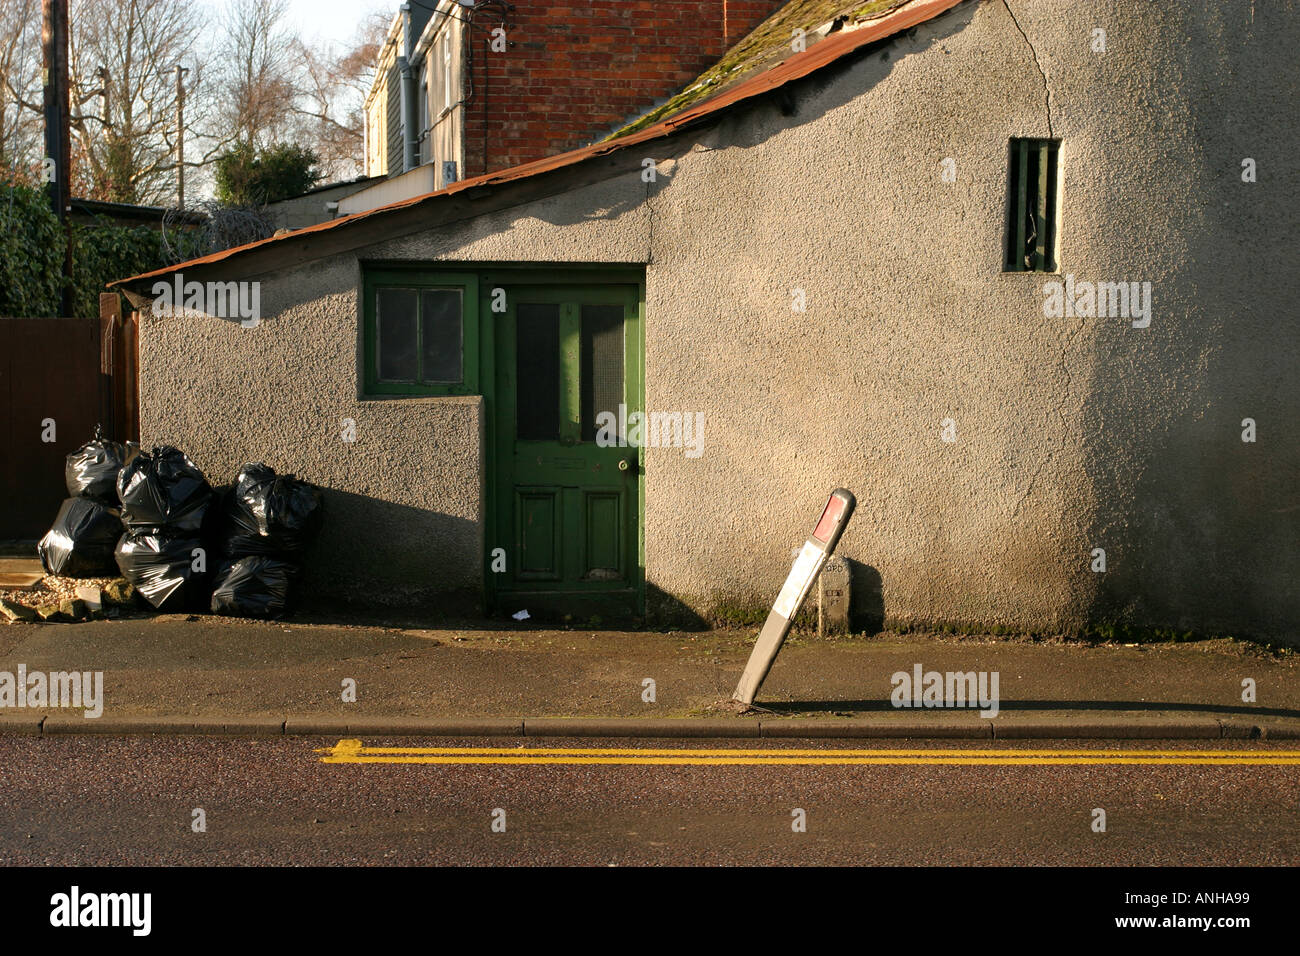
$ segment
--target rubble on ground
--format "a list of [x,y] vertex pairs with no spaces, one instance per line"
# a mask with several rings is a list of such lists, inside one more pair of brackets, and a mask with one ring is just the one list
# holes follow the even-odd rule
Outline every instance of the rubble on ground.
[[117,616],[135,606],[135,590],[124,577],[76,578],[47,575],[31,589],[0,590],[0,622],[11,623],[38,621],[76,621],[99,617]]

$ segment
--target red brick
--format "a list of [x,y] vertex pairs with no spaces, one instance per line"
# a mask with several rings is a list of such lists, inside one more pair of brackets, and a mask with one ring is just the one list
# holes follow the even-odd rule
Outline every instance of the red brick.
[[606,134],[611,126],[673,94],[714,63],[727,48],[783,4],[783,0],[679,0],[671,5],[654,0],[590,0],[586,3],[562,2],[557,6],[519,5],[509,18],[508,35],[513,44],[506,53],[482,55],[476,45],[473,75],[476,96],[467,109],[465,124],[467,176],[502,168],[578,147]]

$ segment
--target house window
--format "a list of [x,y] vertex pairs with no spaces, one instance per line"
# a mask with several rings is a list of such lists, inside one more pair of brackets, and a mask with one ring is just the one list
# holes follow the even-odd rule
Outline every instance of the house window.
[[474,276],[456,273],[432,273],[426,270],[367,270],[363,284],[363,390],[366,395],[453,395],[478,394],[478,332],[477,281]]
[[1058,206],[1058,170],[1059,140],[1011,139],[1009,155],[1007,223],[1004,272],[1057,272]]

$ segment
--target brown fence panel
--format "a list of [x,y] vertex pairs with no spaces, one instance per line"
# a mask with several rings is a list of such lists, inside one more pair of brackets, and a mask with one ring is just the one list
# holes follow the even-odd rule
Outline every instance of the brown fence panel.
[[124,315],[121,310],[121,299],[115,292],[100,295],[101,353],[101,378],[105,428],[117,441],[139,441],[138,404],[138,339],[139,313],[134,312]]
[[12,377],[10,368],[13,354],[11,329],[13,325],[11,320],[0,318],[0,444],[0,496],[0,542],[13,536],[9,533],[10,515],[17,506],[12,497],[17,466],[11,409]]
[[140,428],[139,417],[139,352],[140,312],[133,312],[120,323],[117,351],[119,358],[115,366],[114,393],[115,404],[120,403],[123,410],[117,420],[119,424],[118,433],[119,441],[139,441]]
[[64,474],[65,456],[91,437],[97,424],[105,421],[104,384],[101,369],[101,320],[0,318],[0,439],[4,440],[4,466],[0,470],[0,541],[37,540],[49,528],[66,493]]

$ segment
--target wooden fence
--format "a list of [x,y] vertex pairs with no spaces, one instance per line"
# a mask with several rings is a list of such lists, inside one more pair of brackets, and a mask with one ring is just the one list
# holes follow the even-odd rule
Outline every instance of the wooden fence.
[[29,541],[37,539],[49,528],[66,493],[64,471],[66,455],[93,436],[97,423],[116,441],[138,441],[138,315],[122,313],[117,294],[101,295],[101,319],[43,318],[0,318],[0,529],[0,541]]

